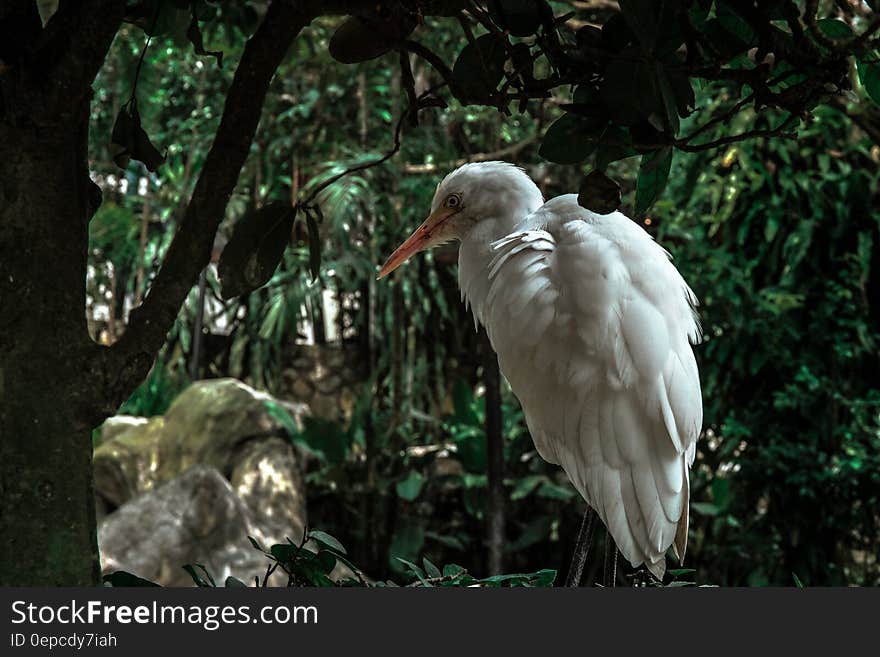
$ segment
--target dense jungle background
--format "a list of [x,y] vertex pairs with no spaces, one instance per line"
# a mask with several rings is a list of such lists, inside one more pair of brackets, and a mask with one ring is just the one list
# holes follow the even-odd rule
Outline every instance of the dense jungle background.
[[[369,578],[404,582],[456,563],[473,574],[566,572],[584,505],[561,471],[537,457],[516,399],[503,380],[495,394],[494,358],[459,298],[454,245],[421,255],[387,280],[375,281],[379,264],[426,215],[439,179],[463,161],[502,159],[522,165],[549,197],[578,190],[588,164],[556,164],[540,153],[542,136],[571,98],[558,89],[509,116],[447,96],[448,107],[421,113],[418,125],[405,124],[399,151],[383,163],[343,177],[317,194],[321,230],[299,218],[281,264],[264,287],[229,299],[222,294],[216,263],[239,218],[278,201],[292,203],[350,166],[371,161],[391,149],[410,85],[419,94],[439,81],[433,69],[409,54],[412,83],[393,55],[346,66],[329,55],[328,43],[342,18],[320,16],[297,38],[271,83],[259,127],[215,244],[213,261],[192,289],[147,380],[93,436],[102,549],[134,531],[131,524],[105,529],[127,504],[172,478],[157,476],[157,433],[175,427],[174,441],[205,441],[234,425],[223,455],[194,447],[189,463],[209,462],[239,491],[250,481],[237,476],[244,436],[269,435],[295,447],[285,457],[296,474],[248,470],[271,484],[249,500],[250,513],[274,523],[272,481],[292,489],[298,507],[273,534],[298,541],[306,525],[345,545],[348,559]],[[699,298],[705,341],[697,349],[706,417],[692,475],[690,540],[685,568],[670,575],[673,581],[715,585],[880,585],[880,412],[878,271],[880,267],[880,141],[851,120],[844,105],[863,102],[866,90],[856,81],[844,104],[816,107],[795,138],[755,138],[707,150],[674,153],[667,188],[640,222],[668,250]],[[207,18],[201,28],[206,49],[223,51],[223,66],[193,50],[179,26],[157,31],[145,53],[142,27],[122,26],[94,85],[89,148],[91,177],[103,191],[103,202],[89,225],[87,299],[88,330],[98,343],[111,346],[125,333],[131,310],[143,299],[171,242],[218,125],[231,74],[261,15],[260,3],[239,3],[235,20]],[[141,123],[166,159],[155,174],[133,159],[120,169],[109,137],[136,79]],[[453,20],[428,19],[418,38],[451,65],[461,48],[462,30]],[[499,419],[503,449],[503,508],[492,508],[487,473],[487,416]],[[173,584],[175,575],[137,572],[138,553],[165,549],[163,528],[150,530],[150,543],[126,545],[105,565]],[[710,127],[709,137],[778,123],[778,110],[747,112]],[[622,158],[607,166],[609,176],[622,183],[623,211],[633,214],[638,158]],[[682,118],[683,129],[740,91],[696,86],[694,118]],[[570,29],[601,22],[617,3],[582,3]],[[493,546],[486,537],[492,513],[504,514],[504,542]],[[588,577],[597,578],[604,558],[600,539]],[[250,521],[234,525],[247,549]],[[214,574],[237,571],[217,559]],[[625,569],[620,581],[647,580]],[[551,3],[559,14],[579,3]]]

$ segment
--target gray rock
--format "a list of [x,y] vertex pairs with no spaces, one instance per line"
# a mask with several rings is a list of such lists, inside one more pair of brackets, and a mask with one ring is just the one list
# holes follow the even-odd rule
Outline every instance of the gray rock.
[[289,537],[296,542],[301,539],[306,520],[306,500],[302,473],[293,450],[288,441],[273,437],[249,442],[241,450],[230,478],[231,487],[248,509],[258,531],[257,538],[265,545],[283,542]]
[[106,420],[100,427],[100,444],[109,441],[131,428],[144,425],[149,421],[148,418],[128,415],[117,415]]
[[[196,382],[177,398],[164,416],[141,422],[123,421],[113,424],[121,428],[94,451],[96,500],[101,532],[110,531],[104,568],[120,568],[116,554],[123,554],[132,563],[132,556],[141,551],[157,555],[143,558],[160,559],[174,571],[159,568],[160,581],[187,583],[189,579],[178,579],[181,555],[201,553],[200,536],[206,537],[215,564],[222,564],[215,523],[228,515],[233,526],[222,530],[223,540],[235,540],[261,562],[264,558],[246,541],[249,533],[266,545],[291,540],[300,541],[307,520],[303,475],[304,453],[290,443],[277,413],[279,405],[287,411],[300,429],[309,407],[277,400],[232,378]],[[177,505],[182,509],[199,508],[201,513],[187,519],[186,531],[173,527],[170,508],[152,533],[135,533],[129,538],[119,534],[119,517],[128,517],[129,512],[171,484],[179,487]],[[224,481],[226,499],[217,498],[218,509],[210,509],[211,499],[190,482],[179,483],[183,477],[192,477],[193,467],[208,468]],[[227,551],[230,562],[222,567],[233,568],[242,555]],[[153,499],[151,508],[137,513],[154,513],[159,503]],[[167,551],[162,545],[165,540],[170,541]],[[195,542],[187,547],[183,544],[188,540]],[[196,525],[200,516],[204,525]],[[131,571],[148,578],[146,573]]]
[[181,568],[185,564],[203,563],[219,583],[231,575],[248,582],[265,571],[266,560],[248,543],[247,536],[255,531],[250,511],[219,472],[212,467],[194,466],[178,477],[131,501],[106,517],[99,530],[99,544],[104,572],[125,570],[166,586],[193,586],[192,578]]
[[96,448],[93,463],[97,515],[99,523],[103,516],[113,511],[143,492],[148,491],[179,473],[168,473],[159,467],[161,460],[160,453],[164,418],[156,417],[142,423],[130,426]]

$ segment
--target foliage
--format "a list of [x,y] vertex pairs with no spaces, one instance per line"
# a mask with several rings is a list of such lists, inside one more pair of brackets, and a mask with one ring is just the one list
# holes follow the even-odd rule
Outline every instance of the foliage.
[[[817,14],[819,2],[786,0],[735,2],[724,0],[671,0],[660,3],[627,0],[615,9],[593,10],[588,23],[578,18],[578,8],[560,15],[548,0],[496,0],[470,4],[459,16],[465,42],[449,68],[425,29],[423,42],[411,38],[415,27],[424,23],[421,3],[383,2],[340,23],[329,40],[328,53],[347,65],[369,61],[398,51],[409,105],[399,120],[392,149],[369,164],[362,164],[349,171],[383,163],[400,149],[400,130],[405,118],[417,126],[419,110],[447,105],[434,91],[444,85],[462,105],[486,105],[510,117],[514,105],[521,114],[528,111],[530,100],[549,98],[555,91],[569,94],[564,111],[542,139],[540,154],[551,162],[573,165],[592,161],[592,170],[579,186],[579,201],[605,213],[620,205],[619,187],[605,173],[612,162],[640,155],[634,213],[643,217],[666,188],[674,150],[699,152],[762,136],[794,137],[796,128],[818,107],[834,105],[853,85],[851,71],[855,65],[858,80],[868,98],[880,98],[880,38],[876,38],[880,20],[839,8],[837,17]],[[154,0],[137,4],[125,19],[150,35],[182,40],[184,33],[199,55],[213,54],[221,64],[220,51],[205,51],[203,32],[228,31],[244,16],[226,5],[216,7],[191,0]],[[142,129],[137,92],[147,41],[135,71],[130,99],[119,110],[113,130],[111,151],[118,165],[125,167],[130,156],[142,160],[151,172],[165,160]],[[267,226],[248,221],[250,240],[232,239],[227,276],[247,280],[246,263],[259,263],[259,272],[247,289],[263,285],[281,260],[281,252],[264,244],[278,244],[286,226],[273,221]],[[311,270],[315,277],[320,256],[318,229],[320,206],[312,204],[315,192],[305,200],[292,193],[293,214],[302,209],[309,236]],[[780,117],[772,126],[752,127],[706,140],[713,127],[754,115]],[[429,64],[443,82],[417,94],[409,52]],[[704,87],[723,102],[700,108],[696,102],[695,88]],[[702,121],[682,136],[682,120],[694,115]],[[242,294],[246,288],[236,284],[227,294]]]
[[698,351],[704,388],[706,437],[700,448],[694,482],[696,553],[701,573],[710,580],[746,584],[791,584],[791,572],[812,584],[877,583],[878,573],[874,557],[880,536],[876,513],[880,499],[880,393],[877,386],[877,268],[880,263],[877,155],[838,112],[820,110],[798,144],[774,141],[736,146],[716,158],[701,157],[680,163],[671,192],[678,202],[659,205],[654,218],[660,240],[671,246],[686,277],[699,282],[706,342]]
[[[287,587],[398,587],[402,585],[392,580],[371,581],[348,559],[346,549],[338,540],[323,531],[312,530],[304,532],[303,540],[298,545],[290,541],[264,549],[255,538],[249,537],[252,545],[266,556],[269,562],[262,578],[254,575],[254,587],[265,587],[273,573],[279,569],[288,575]],[[501,574],[479,579],[472,576],[463,568],[455,564],[447,564],[440,568],[425,557],[420,566],[404,559],[400,559],[407,569],[404,575],[410,581],[403,586],[416,587],[548,587],[553,585],[556,575],[554,570],[545,569],[534,573]],[[116,587],[150,587],[158,584],[124,571],[115,571],[104,576],[105,585]],[[197,587],[217,587],[215,579],[203,564],[188,564],[183,566]],[[230,575],[224,582],[226,587],[246,587],[245,583]]]

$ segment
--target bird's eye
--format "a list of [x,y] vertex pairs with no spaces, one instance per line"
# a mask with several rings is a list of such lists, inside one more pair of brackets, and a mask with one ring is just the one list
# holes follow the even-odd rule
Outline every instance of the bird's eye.
[[460,195],[456,194],[452,194],[447,197],[445,203],[446,207],[451,208],[455,208],[459,207],[461,203],[461,199]]

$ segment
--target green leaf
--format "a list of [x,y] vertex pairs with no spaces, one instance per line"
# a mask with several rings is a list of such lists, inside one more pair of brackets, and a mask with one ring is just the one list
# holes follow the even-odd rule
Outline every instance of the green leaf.
[[423,526],[416,522],[405,520],[397,524],[388,552],[393,557],[390,561],[391,566],[399,572],[401,569],[400,565],[401,561],[411,561],[417,559],[423,547],[425,538],[425,531]]
[[266,551],[254,537],[248,535],[248,539],[254,548],[261,552],[266,553]]
[[730,503],[730,486],[728,480],[717,476],[711,481],[711,486],[713,501],[720,510],[726,509]]
[[[316,217],[311,212],[307,212],[306,217],[308,237],[309,255],[309,266],[313,281],[317,279],[320,273],[321,259],[321,249],[320,234]],[[319,207],[315,205],[315,210],[319,216],[321,216]]]
[[840,20],[831,18],[825,18],[817,21],[816,23],[821,32],[826,36],[833,39],[847,39],[853,36],[852,28],[846,23]]
[[529,578],[531,586],[536,587],[549,587],[553,585],[556,579],[557,573],[556,569],[543,569],[530,575]]
[[57,11],[59,3],[59,0],[36,0],[38,10],[43,27],[45,27],[51,18]]
[[222,253],[218,267],[222,298],[227,299],[248,293],[262,286],[271,278],[281,259],[288,243],[295,216],[295,210],[286,202],[273,202],[261,208],[251,211],[240,219],[235,226],[232,236]]
[[632,125],[647,118],[655,107],[660,104],[654,100],[655,90],[652,65],[646,62],[635,45],[622,50],[621,57],[612,59],[606,66],[600,88],[600,97],[609,115],[614,117],[614,123],[621,125]]
[[343,430],[336,422],[313,417],[306,417],[303,422],[305,427],[294,439],[297,443],[302,445],[315,454],[318,458],[331,464],[340,464],[344,462],[353,442],[353,434]]
[[327,533],[319,530],[310,530],[308,534],[309,539],[314,540],[323,546],[332,550],[334,550],[344,555],[347,553],[344,547],[339,540]]
[[803,583],[797,575],[796,573],[792,572],[792,577],[795,584],[797,588],[805,588],[804,584]]
[[[598,111],[594,108],[600,105],[599,89],[598,86],[591,84],[580,84],[574,91],[572,95],[572,102],[575,107],[581,108],[582,112],[575,112],[587,115],[596,115]],[[587,108],[591,108],[589,113],[584,112]],[[564,105],[563,109],[567,109]]]
[[194,9],[191,20],[187,30],[186,35],[193,46],[196,54],[203,56],[210,56],[215,58],[218,68],[222,68],[223,58],[223,51],[208,51],[205,47],[202,33]]
[[419,566],[412,562],[406,559],[399,557],[395,557],[396,560],[403,564],[423,583],[425,583],[426,578],[424,573]]
[[[467,427],[453,433],[452,438],[458,458],[468,472],[484,472],[486,467],[485,433],[481,428]],[[463,481],[466,488],[476,480],[470,479],[470,475],[466,475]],[[485,486],[484,476],[481,480]]]
[[130,101],[121,108],[113,127],[111,137],[111,143],[109,149],[115,163],[121,168],[126,169],[131,159],[137,160],[143,163],[149,171],[154,172],[165,162],[165,158],[152,143],[142,127],[137,105],[134,101]]
[[301,551],[300,547],[287,543],[281,543],[272,545],[269,552],[278,562],[284,564],[292,562],[297,557]]
[[713,504],[709,503],[693,502],[695,503],[691,503],[690,508],[700,515],[712,516],[716,516],[719,514],[719,510],[717,506]]
[[[216,583],[204,565],[200,564],[187,564],[181,567],[190,575],[194,582],[199,587],[207,587],[212,588],[216,587]],[[196,569],[196,567],[200,569],[205,576],[205,578],[202,577]]]
[[638,154],[636,150],[629,145],[632,141],[628,130],[619,126],[609,125],[603,133],[596,150],[595,155],[595,165],[597,170],[601,171],[605,171],[610,164],[616,161],[634,156]]
[[504,65],[507,58],[504,39],[492,32],[481,36],[466,45],[457,58],[452,71],[452,92],[463,104],[484,104],[489,103],[504,75]]
[[525,498],[535,490],[540,484],[544,483],[547,479],[545,475],[531,475],[524,477],[518,481],[510,495],[510,499],[514,501]]
[[545,586],[551,586],[557,574],[555,570],[551,569],[543,569],[534,573],[516,573],[495,575],[479,580],[482,584],[508,584],[514,586],[528,586],[532,587]]
[[422,561],[423,563],[424,569],[427,575],[432,578],[438,578],[442,576],[440,571],[438,567],[425,557]]
[[159,587],[160,585],[151,581],[137,576],[131,573],[124,571],[115,571],[103,576],[103,582],[108,583],[114,587]]
[[600,122],[569,113],[564,115],[556,121],[547,129],[539,149],[539,155],[549,161],[559,164],[577,164],[584,161],[596,148],[596,139],[604,125],[604,121]]
[[264,405],[268,415],[277,422],[278,422],[291,439],[300,433],[296,423],[292,416],[283,406],[273,399],[264,400]]
[[382,56],[390,50],[402,39],[406,38],[415,27],[416,23],[406,14],[399,13],[386,19],[375,15],[350,17],[337,28],[329,42],[329,51],[332,57],[338,61],[347,64],[362,62]]
[[149,36],[160,36],[167,35],[176,39],[183,35],[188,25],[189,15],[186,4],[164,0],[144,0],[138,3],[130,3],[125,20],[139,27]]
[[442,576],[446,577],[450,577],[457,576],[463,574],[467,572],[464,568],[456,564],[447,564],[443,566]]
[[328,577],[328,573],[335,567],[336,561],[335,557],[331,552],[322,552],[317,555],[307,551],[297,559],[292,561],[286,562],[286,566],[294,577],[301,579],[315,586],[322,587],[334,587],[334,582]]
[[492,0],[489,4],[489,12],[494,22],[501,28],[510,32],[513,36],[522,37],[527,37],[536,33],[542,24],[542,18],[548,11],[551,18],[553,13],[544,0]]
[[756,45],[756,34],[751,26],[740,14],[735,8],[725,3],[719,3],[716,3],[716,12],[717,18],[724,30],[746,45],[746,48]]
[[636,36],[646,51],[651,51],[656,43],[659,25],[657,9],[662,7],[662,3],[658,3],[653,0],[619,0],[621,13],[632,31]]
[[397,482],[395,489],[398,497],[406,501],[411,502],[415,500],[419,495],[423,486],[424,478],[421,473],[415,470],[411,470],[403,480]]
[[729,19],[722,21],[719,17],[708,19],[703,27],[705,38],[710,41],[723,57],[729,58],[746,51],[750,48],[749,35],[739,24]]
[[621,199],[620,185],[600,171],[594,170],[583,179],[578,195],[578,203],[582,207],[598,214],[603,215],[616,211],[620,205]]
[[314,563],[317,571],[322,574],[329,575],[336,566],[337,564],[335,553],[329,550],[321,550],[316,556],[313,563]]
[[551,515],[543,515],[534,519],[525,527],[520,535],[514,541],[507,543],[506,550],[510,552],[514,552],[525,549],[540,542],[547,540],[551,532],[554,519]]
[[667,110],[671,117],[670,122],[677,125],[679,116],[687,117],[692,113],[695,105],[695,96],[691,81],[675,57],[665,58],[659,68],[659,83],[664,94],[664,100]]
[[537,492],[537,496],[550,499],[565,500],[569,500],[576,496],[575,490],[569,485],[558,485],[548,481],[543,483]]
[[626,48],[636,40],[636,36],[630,27],[626,18],[620,13],[613,13],[602,26],[602,38],[605,45],[605,48],[613,52],[620,52]]
[[425,537],[435,541],[453,550],[464,551],[465,547],[464,543],[458,538],[454,536],[438,534],[438,533],[431,531],[425,531]]
[[453,400],[454,420],[458,423],[470,426],[475,426],[481,424],[474,408],[474,396],[473,391],[468,383],[462,379],[457,379],[454,383],[452,392]]
[[697,30],[702,30],[703,26],[708,18],[712,6],[711,2],[705,3],[697,2],[692,4],[692,5],[688,11],[690,21],[691,21]]
[[857,69],[860,82],[864,88],[867,95],[874,103],[880,105],[880,63],[864,63],[857,61]]
[[665,147],[658,150],[645,154],[642,159],[638,175],[636,191],[635,212],[637,217],[642,216],[654,203],[660,196],[664,190],[670,173],[672,158],[672,147]]
[[232,576],[228,576],[225,580],[225,588],[248,588],[247,584],[236,578]]
[[[660,62],[654,62],[654,79],[662,103],[663,131],[674,135],[678,135],[678,119],[679,103],[665,68]],[[681,99],[681,106],[685,108],[693,106],[694,102],[694,93],[685,76],[684,80],[686,84],[680,89],[690,92],[690,97]]]

